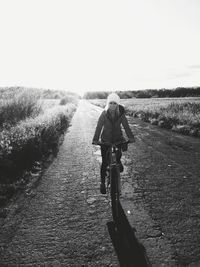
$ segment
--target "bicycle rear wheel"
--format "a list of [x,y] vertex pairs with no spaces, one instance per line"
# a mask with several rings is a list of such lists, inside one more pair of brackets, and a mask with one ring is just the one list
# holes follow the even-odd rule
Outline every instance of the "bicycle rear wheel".
[[116,224],[117,223],[119,219],[119,191],[118,184],[119,174],[119,170],[115,167],[114,166],[111,170],[110,175],[111,189],[110,187],[111,199],[112,212],[113,220]]

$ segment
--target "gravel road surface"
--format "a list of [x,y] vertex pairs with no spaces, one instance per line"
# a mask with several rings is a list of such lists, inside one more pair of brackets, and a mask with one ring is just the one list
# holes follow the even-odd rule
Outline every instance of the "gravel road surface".
[[[119,266],[118,258],[112,244],[108,231],[107,223],[112,221],[110,202],[108,197],[100,194],[99,189],[99,182],[100,152],[99,148],[91,145],[92,139],[98,118],[102,109],[82,99],[79,105],[56,158],[44,173],[38,185],[28,194],[22,194],[13,202],[8,207],[9,212],[6,218],[0,220],[0,266],[98,266]],[[123,154],[122,160],[125,167],[122,179],[122,190],[121,203],[125,214],[131,226],[136,229],[136,237],[145,248],[152,266],[200,266],[200,178],[200,139],[182,136],[129,117],[130,125],[136,137],[136,143],[129,145],[129,150]]]

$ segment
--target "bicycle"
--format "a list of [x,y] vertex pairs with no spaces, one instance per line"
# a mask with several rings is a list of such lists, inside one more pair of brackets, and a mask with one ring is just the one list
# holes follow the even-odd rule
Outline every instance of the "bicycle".
[[118,221],[120,216],[119,211],[119,200],[121,192],[120,168],[120,166],[116,159],[117,157],[117,153],[122,145],[126,145],[131,141],[127,140],[129,141],[122,141],[114,143],[102,142],[98,142],[97,145],[104,145],[109,147],[108,152],[107,150],[108,165],[107,174],[105,178],[107,179],[107,189],[111,189],[106,191],[110,191],[111,200],[112,212],[113,220],[116,224]]

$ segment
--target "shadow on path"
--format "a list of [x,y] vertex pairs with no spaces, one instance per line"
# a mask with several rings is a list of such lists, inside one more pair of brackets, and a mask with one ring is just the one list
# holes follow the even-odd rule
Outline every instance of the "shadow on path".
[[151,265],[147,257],[146,252],[144,247],[137,239],[135,235],[135,229],[131,227],[127,218],[121,205],[121,203],[119,203],[119,220],[116,224],[112,221],[107,223],[108,231],[117,255],[121,267],[150,267]]

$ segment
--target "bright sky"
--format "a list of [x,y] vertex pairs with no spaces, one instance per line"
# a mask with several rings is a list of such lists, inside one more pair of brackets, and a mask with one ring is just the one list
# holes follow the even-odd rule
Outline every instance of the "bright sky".
[[171,88],[181,86],[200,86],[200,0],[80,0],[0,0],[0,86],[21,86],[56,89],[64,89],[81,93],[88,90],[131,90],[153,88]]

